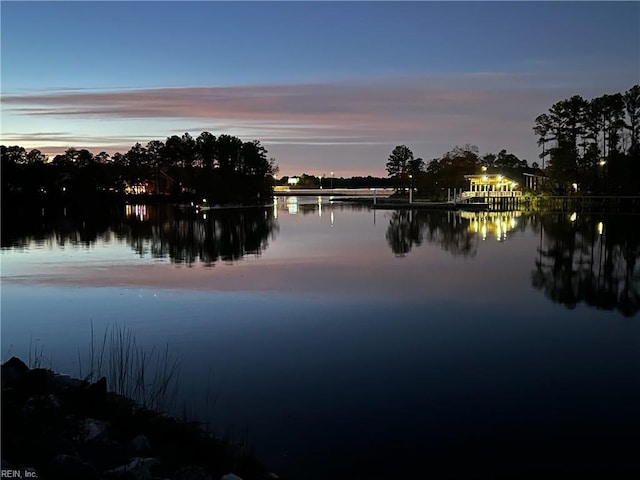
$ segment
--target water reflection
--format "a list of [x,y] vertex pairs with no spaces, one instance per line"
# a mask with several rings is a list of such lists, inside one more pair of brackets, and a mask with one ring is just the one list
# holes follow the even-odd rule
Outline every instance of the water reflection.
[[634,216],[610,215],[606,216],[580,215],[574,213],[567,215],[551,215],[542,217],[537,226],[540,237],[537,259],[531,277],[533,287],[543,291],[549,299],[572,308],[581,303],[601,309],[617,310],[627,317],[637,314],[640,306],[640,270],[637,265],[640,254],[640,233],[636,227],[638,219]]
[[392,213],[386,233],[387,241],[392,251],[398,256],[406,256],[414,246],[419,246],[425,241],[431,244],[437,244],[454,256],[475,257],[479,240],[486,240],[488,235],[500,241],[506,240],[509,232],[518,228],[523,228],[525,224],[521,221],[522,213],[518,211],[502,212],[482,212],[415,210],[403,210]]
[[507,241],[513,232],[531,229],[539,238],[534,269],[531,274],[531,282],[533,287],[544,292],[545,296],[554,302],[573,308],[581,303],[601,309],[617,310],[627,317],[637,314],[640,308],[640,233],[635,227],[638,220],[637,216],[601,215],[579,215],[574,212],[561,215],[525,215],[521,212],[464,212],[410,211],[395,211],[391,216],[386,233],[386,238],[390,248],[398,256],[407,256],[413,248],[421,245],[425,242],[438,245],[453,256],[473,257],[477,254],[479,242],[487,240]]
[[[552,301],[573,308],[580,304],[607,310],[616,310],[626,316],[636,316],[640,307],[640,232],[635,228],[638,218],[634,216],[566,213],[561,215],[536,215],[519,212],[454,212],[418,210],[383,212],[388,222],[383,234],[392,253],[400,257],[409,256],[412,250],[426,244],[435,245],[455,257],[475,258],[484,243],[493,243],[497,249],[517,236],[524,240],[515,246],[516,250],[527,249],[523,258],[530,273],[530,285]],[[2,217],[2,247],[25,251],[41,245],[64,249],[69,246],[89,248],[99,244],[125,244],[141,257],[162,258],[177,264],[213,266],[217,261],[233,262],[247,255],[261,255],[279,232],[278,215],[314,216],[333,227],[341,211],[355,212],[366,207],[335,203],[324,198],[278,199],[267,208],[214,210],[199,214],[169,206],[147,205],[129,205],[117,207],[63,208],[4,209]],[[302,252],[327,247],[317,243],[309,236],[297,243]],[[335,246],[353,232],[354,227],[347,232],[343,227],[335,238]],[[364,249],[359,252],[364,256],[369,253]],[[310,236],[318,232],[311,228]]]
[[156,258],[169,258],[172,262],[191,265],[197,262],[210,266],[219,261],[235,261],[248,254],[259,255],[267,248],[270,239],[274,238],[278,231],[278,223],[270,209],[256,208],[211,210],[204,214],[197,214],[189,210],[181,210],[171,206],[145,205],[127,205],[123,207],[96,207],[90,210],[81,207],[54,209],[39,209],[37,213],[26,209],[3,212],[2,225],[2,248],[27,249],[38,245],[77,246],[90,247],[98,243],[126,242],[138,255]]

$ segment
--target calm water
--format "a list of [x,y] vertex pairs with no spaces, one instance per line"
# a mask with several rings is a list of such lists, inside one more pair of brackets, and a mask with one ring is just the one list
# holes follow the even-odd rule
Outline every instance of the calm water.
[[88,359],[92,324],[96,337],[114,325],[127,326],[146,349],[165,345],[182,358],[181,398],[198,417],[212,422],[217,431],[248,439],[260,458],[284,478],[397,478],[412,471],[412,478],[491,478],[499,473],[522,479],[525,473],[566,478],[568,473],[637,474],[640,418],[640,241],[636,216],[485,214],[373,211],[311,198],[280,198],[273,208],[215,211],[197,215],[171,208],[141,205],[88,211],[51,208],[2,212],[2,360],[42,350],[45,365],[76,376]]

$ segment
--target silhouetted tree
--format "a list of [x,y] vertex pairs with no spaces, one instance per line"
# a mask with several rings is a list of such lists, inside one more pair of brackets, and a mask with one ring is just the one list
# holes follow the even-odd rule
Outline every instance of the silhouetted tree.
[[399,187],[407,185],[407,181],[409,162],[414,159],[413,152],[405,145],[399,145],[394,148],[390,155],[386,164],[386,169],[389,176],[395,179],[396,185]]

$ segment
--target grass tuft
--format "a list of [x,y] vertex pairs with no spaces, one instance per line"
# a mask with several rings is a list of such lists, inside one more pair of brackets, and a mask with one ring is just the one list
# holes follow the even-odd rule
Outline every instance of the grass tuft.
[[182,358],[170,354],[168,341],[163,349],[153,348],[149,351],[140,346],[132,330],[124,326],[115,325],[106,328],[100,345],[96,347],[93,324],[91,322],[91,354],[89,371],[83,375],[82,366],[79,359],[80,377],[90,381],[95,381],[105,375],[110,391],[124,396],[149,409],[161,412],[168,412],[175,408],[178,397],[178,388]]

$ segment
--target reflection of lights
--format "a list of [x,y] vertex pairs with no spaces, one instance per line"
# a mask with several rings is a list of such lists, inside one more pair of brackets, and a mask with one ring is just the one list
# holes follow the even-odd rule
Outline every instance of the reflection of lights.
[[330,219],[331,227],[335,226],[334,225],[334,212],[332,211],[330,215]]
[[322,217],[322,201],[321,197],[318,197],[318,216],[321,217]]
[[572,187],[576,193],[578,190],[578,184],[576,183],[572,183]]
[[203,213],[203,219],[206,220],[207,218],[207,217],[206,213]]
[[505,240],[509,232],[517,227],[517,220],[523,213],[519,211],[503,212],[476,212],[460,211],[460,218],[470,221],[469,222],[467,231],[482,235],[482,239],[485,240],[488,233],[495,236],[499,241]]
[[289,214],[297,214],[298,212],[298,204],[297,197],[289,197],[287,200],[287,206]]
[[599,222],[597,225],[597,231],[600,236],[601,234],[602,236],[604,227],[603,222]]
[[133,205],[127,204],[125,207],[125,212],[126,216],[133,217],[137,218],[142,221],[148,219],[147,205]]
[[274,197],[273,202],[273,208],[274,218],[277,219],[278,217],[278,210],[277,205],[278,203],[277,198]]
[[573,212],[570,217],[570,221],[573,222],[575,222],[577,218],[577,213],[575,212]]

